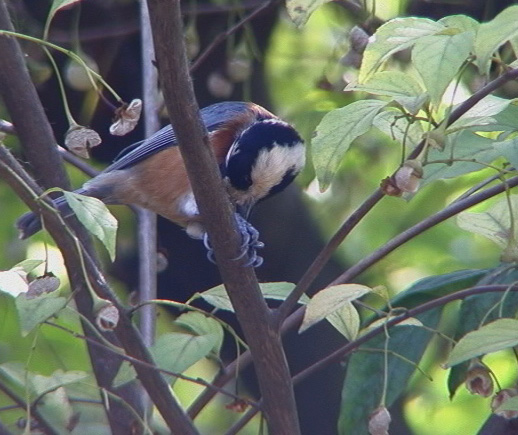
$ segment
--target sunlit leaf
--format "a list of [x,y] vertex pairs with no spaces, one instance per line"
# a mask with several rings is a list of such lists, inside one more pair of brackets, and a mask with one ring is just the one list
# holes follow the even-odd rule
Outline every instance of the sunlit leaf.
[[45,263],[45,260],[31,259],[26,259],[17,264],[10,269],[13,270],[19,269],[23,270],[27,275],[31,272],[37,267],[42,264]]
[[64,386],[78,382],[88,378],[88,373],[81,371],[65,371],[58,369],[49,376],[34,374],[31,378],[31,384],[35,393],[40,395],[53,390],[58,387]]
[[337,310],[328,315],[326,318],[342,335],[350,341],[354,340],[357,336],[360,328],[360,318],[357,310],[352,303],[345,303]]
[[[161,335],[153,346],[151,350],[156,362],[157,366],[175,373],[181,373],[195,363],[208,355],[214,348],[218,346],[219,338],[217,334],[195,335],[175,332]],[[177,379],[173,377],[169,380],[173,382]]]
[[[366,327],[364,331],[367,332],[371,330],[381,326],[386,323],[393,318],[398,316],[388,316],[388,318],[382,318],[375,321],[370,324]],[[415,318],[408,318],[400,322],[393,326],[409,326],[422,327],[423,325],[421,321]]]
[[[234,310],[227,293],[223,285],[219,285],[199,294],[199,296],[212,305],[217,308],[220,309],[233,312]],[[272,282],[270,283],[260,283],[261,292],[266,299],[283,300],[289,295],[295,286],[293,283],[285,282]],[[299,301],[301,303],[306,303],[310,299],[304,294]]]
[[214,287],[199,294],[200,297],[213,306],[218,309],[229,311],[233,312],[234,310],[227,293],[224,285],[219,285]]
[[425,91],[419,83],[409,74],[398,71],[381,71],[375,73],[366,81],[362,84],[356,83],[352,83],[345,87],[344,91],[362,91],[377,95],[392,97],[393,100],[399,103],[403,106],[411,113],[416,113],[426,101],[428,97]]
[[490,95],[481,100],[467,111],[456,121],[452,125],[448,127],[447,132],[451,132],[463,128],[493,124],[497,123],[497,115],[501,114],[515,101]]
[[452,350],[445,365],[447,368],[475,357],[513,347],[518,345],[518,320],[506,318],[502,318],[483,326],[479,329],[468,333],[462,338],[458,342]]
[[459,133],[447,135],[445,149],[442,151],[435,149],[430,150],[428,157],[428,163],[424,168],[424,173],[422,181],[422,185],[428,184],[432,181],[439,179],[452,178],[471,172],[480,170],[486,168],[485,164],[492,162],[497,158],[502,155],[502,150],[494,147],[494,141],[488,138],[480,136],[468,130],[464,130]]
[[443,24],[449,28],[458,29],[459,31],[466,32],[471,31],[476,32],[481,23],[472,18],[466,15],[458,14],[460,15],[453,15],[444,17],[437,21],[442,24]]
[[480,25],[475,42],[476,65],[478,66],[480,73],[488,75],[492,56],[503,44],[518,34],[518,5],[512,5],[501,12],[492,20]]
[[352,301],[357,299],[369,292],[371,288],[358,284],[342,284],[324,289],[315,294],[307,305],[302,323],[298,332],[302,332],[325,318],[332,313],[337,311],[344,305],[348,304]]
[[95,198],[90,197],[71,192],[63,191],[64,195],[68,203],[81,223],[104,244],[109,254],[112,261],[115,259],[116,247],[116,243],[117,221],[102,201]]
[[412,62],[415,67],[421,76],[431,98],[433,104],[437,106],[440,102],[443,95],[446,89],[468,57],[472,49],[475,36],[474,32],[470,31],[452,35],[438,34],[424,37],[417,41],[412,51]]
[[447,29],[444,25],[425,18],[410,17],[398,18],[389,21],[378,28],[376,32],[370,39],[364,54],[359,74],[359,80],[361,84],[373,73],[393,54],[399,51],[409,48],[424,36],[433,35]]
[[386,106],[387,102],[376,100],[362,100],[350,104],[344,107],[332,111],[325,115],[321,122],[316,129],[315,134],[311,142],[313,161],[321,190],[324,191],[330,184],[340,165],[345,154],[354,140],[369,130],[372,126],[374,117]]

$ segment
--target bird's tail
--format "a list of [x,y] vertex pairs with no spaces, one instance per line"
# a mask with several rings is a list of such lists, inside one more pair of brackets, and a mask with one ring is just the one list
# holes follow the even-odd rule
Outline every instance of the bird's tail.
[[[28,212],[23,215],[17,220],[16,224],[19,234],[20,239],[27,239],[42,229],[42,224],[39,215],[33,212]],[[52,200],[54,205],[59,211],[62,217],[68,217],[74,214],[74,213],[63,196],[62,197],[56,198]],[[84,194],[87,192],[83,189],[78,189],[74,193]]]

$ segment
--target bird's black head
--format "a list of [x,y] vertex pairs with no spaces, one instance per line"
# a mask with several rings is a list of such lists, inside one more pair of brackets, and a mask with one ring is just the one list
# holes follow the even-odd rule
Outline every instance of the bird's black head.
[[303,141],[295,129],[288,124],[278,119],[265,119],[253,123],[238,136],[229,151],[223,169],[223,174],[229,185],[229,192],[234,202],[239,205],[253,204],[266,197],[279,192],[289,185],[304,166],[305,156]]

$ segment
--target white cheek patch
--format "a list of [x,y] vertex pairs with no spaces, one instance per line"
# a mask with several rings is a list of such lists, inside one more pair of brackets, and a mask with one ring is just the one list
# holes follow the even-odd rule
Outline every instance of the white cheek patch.
[[272,188],[281,183],[287,172],[292,171],[295,175],[303,168],[305,161],[305,149],[302,143],[298,143],[290,147],[274,144],[274,148],[262,150],[259,154],[254,164],[251,176],[253,183],[250,189],[253,190],[252,194],[255,198],[260,199],[268,195]]

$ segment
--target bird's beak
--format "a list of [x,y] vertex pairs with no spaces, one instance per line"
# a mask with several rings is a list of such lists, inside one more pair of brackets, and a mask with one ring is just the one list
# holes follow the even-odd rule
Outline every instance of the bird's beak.
[[254,204],[252,201],[241,204],[236,205],[236,209],[239,214],[246,220],[248,220],[252,208]]

